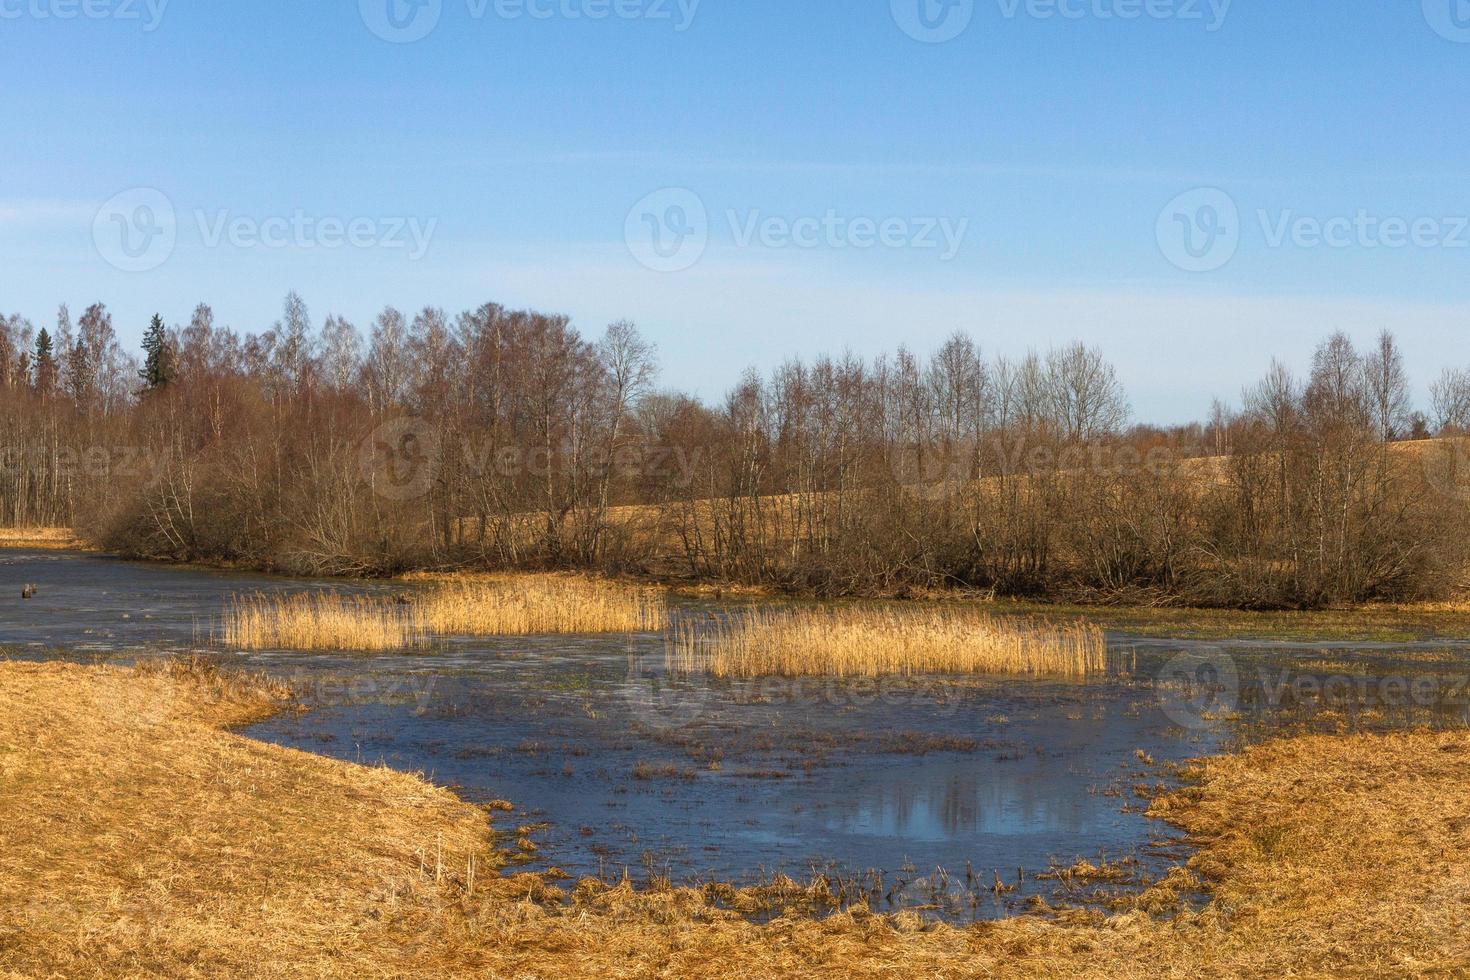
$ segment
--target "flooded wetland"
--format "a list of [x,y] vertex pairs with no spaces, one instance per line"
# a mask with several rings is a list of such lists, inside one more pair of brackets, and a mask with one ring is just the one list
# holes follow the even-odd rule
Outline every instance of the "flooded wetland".
[[[670,600],[670,629],[633,634],[454,637],[397,653],[238,651],[215,640],[221,614],[235,596],[352,593],[386,601],[412,585],[295,580],[129,563],[72,552],[0,551],[0,643],[10,658],[121,661],[195,651],[290,681],[301,706],[242,730],[251,738],[353,762],[421,773],[472,802],[512,807],[510,818],[495,821],[519,868],[614,880],[756,885],[821,878],[833,884],[833,905],[861,902],[881,911],[909,908],[957,923],[1014,914],[1035,901],[1105,907],[1113,896],[1139,891],[1189,855],[1189,846],[1171,826],[1143,815],[1152,796],[1178,784],[1183,763],[1285,730],[1385,730],[1426,724],[1463,727],[1469,662],[1465,645],[1443,640],[1387,644],[1177,640],[1108,633],[1106,667],[1079,678],[915,675],[867,677],[729,677],[678,668],[668,637],[722,613],[715,603]],[[38,594],[22,601],[21,588],[32,582]]]

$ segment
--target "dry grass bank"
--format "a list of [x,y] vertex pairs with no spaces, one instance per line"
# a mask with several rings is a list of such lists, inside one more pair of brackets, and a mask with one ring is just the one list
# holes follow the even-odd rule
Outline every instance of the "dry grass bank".
[[957,606],[855,606],[851,607],[756,611],[718,620],[714,624],[682,623],[670,640],[670,665],[684,670],[706,670],[719,677],[803,676],[856,677],[903,676],[917,674],[986,674],[1078,678],[1104,670],[1108,659],[1103,630],[1087,622],[1048,623],[1030,619],[993,617],[977,609]]
[[437,889],[416,870],[417,852],[468,854],[484,850],[485,816],[411,776],[353,766],[266,746],[224,733],[218,726],[254,720],[276,709],[280,692],[260,682],[224,677],[200,664],[153,671],[0,663],[0,967],[28,976],[290,975],[290,964],[372,970],[371,937],[383,937],[385,915],[431,908]]
[[582,576],[527,575],[442,580],[426,589],[390,598],[374,598],[326,593],[236,598],[228,605],[217,636],[221,642],[238,649],[342,650],[368,652],[424,647],[443,636],[515,636],[656,631],[667,625],[667,600],[660,591]]
[[88,546],[69,528],[0,528],[0,548],[39,550],[86,550]]
[[1458,976],[1470,971],[1470,830],[1463,802],[1470,791],[1470,734],[1295,738],[1200,765],[1197,787],[1155,803],[1155,812],[1189,830],[1202,845],[1191,871],[1206,877],[1214,900],[1202,911],[1155,916],[1173,905],[1166,884],[1120,915],[1037,916],[969,929],[922,926],[915,917],[843,913],[821,921],[794,915],[760,926],[710,906],[707,893],[582,884],[563,892],[532,876],[501,877],[485,812],[407,775],[355,766],[247,741],[218,729],[270,710],[272,692],[189,668],[147,673],[73,666],[0,663],[0,970],[28,976],[420,976],[765,978],[770,977],[1015,977]]
[[935,593],[924,596],[931,601],[962,604],[976,603],[996,615],[1033,617],[1048,621],[1064,621],[1083,617],[1111,631],[1155,638],[1217,639],[1222,640],[1253,638],[1311,642],[1320,641],[1409,642],[1435,638],[1459,640],[1470,635],[1470,600],[1437,603],[1383,604],[1309,611],[1256,611],[1178,607],[1096,606],[1001,599],[988,601]]

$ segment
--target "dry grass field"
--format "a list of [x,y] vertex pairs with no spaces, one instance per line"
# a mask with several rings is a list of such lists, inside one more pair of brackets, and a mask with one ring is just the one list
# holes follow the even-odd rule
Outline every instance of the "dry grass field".
[[239,597],[228,605],[217,638],[226,645],[243,650],[280,649],[307,651],[338,650],[372,652],[423,647],[444,636],[515,636],[656,631],[664,628],[668,620],[667,601],[660,591],[604,580],[572,575],[523,575],[449,580],[394,598],[367,598],[334,593]]
[[973,674],[1081,678],[1106,669],[1107,648],[1102,629],[1088,622],[1048,623],[1030,619],[993,617],[975,607],[890,605],[758,611],[717,620],[715,624],[683,623],[670,640],[670,665],[683,670],[706,670],[718,677],[811,676],[848,677],[907,676],[917,674]]
[[[1464,976],[1470,969],[1470,733],[1304,737],[1201,763],[1189,789],[1155,802],[1153,812],[1188,830],[1202,848],[1188,868],[1115,915],[1052,912],[974,928],[925,927],[915,915],[782,915],[761,926],[710,904],[712,892],[581,883],[561,889],[542,877],[504,875],[488,813],[410,775],[360,767],[252,742],[221,729],[277,708],[279,692],[196,665],[148,671],[0,662],[0,972],[19,976],[498,977],[974,977]],[[1205,880],[1211,901],[1200,911],[1179,910],[1173,887],[1185,873]]]

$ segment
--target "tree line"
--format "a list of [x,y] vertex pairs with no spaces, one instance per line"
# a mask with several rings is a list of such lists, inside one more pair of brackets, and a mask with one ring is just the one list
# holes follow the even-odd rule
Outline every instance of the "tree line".
[[1459,451],[1470,428],[1470,368],[1449,368],[1431,385],[1428,411],[1416,411],[1397,342],[1387,332],[1365,351],[1340,334],[1325,339],[1302,376],[1278,362],[1232,406],[1217,402],[1205,421],[1166,428],[1134,423],[1118,374],[1098,349],[1079,343],[1013,357],[987,355],[971,337],[957,333],[927,357],[904,348],[869,359],[849,354],[789,362],[763,376],[751,371],[716,405],[659,386],[656,350],[626,321],[585,337],[567,317],[488,304],[453,315],[429,306],[410,316],[387,307],[364,332],[337,315],[317,325],[294,292],[271,330],[245,335],[218,324],[206,304],[176,327],[154,316],[138,359],[122,349],[105,305],[90,305],[75,323],[64,306],[51,329],[0,316],[0,524],[73,526],[108,548],[139,557],[219,562],[308,574],[387,574],[413,568],[579,568],[766,586],[821,595],[901,594],[942,587],[1086,601],[1181,603],[1269,608],[1441,597],[1465,586],[1470,466]]

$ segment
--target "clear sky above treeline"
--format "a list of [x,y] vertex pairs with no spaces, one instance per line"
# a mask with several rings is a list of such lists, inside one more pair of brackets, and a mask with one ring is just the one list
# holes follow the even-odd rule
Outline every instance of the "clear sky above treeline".
[[222,3],[174,0],[0,0],[0,119],[0,308],[49,324],[58,303],[108,302],[125,342],[135,346],[154,311],[181,323],[201,299],[242,332],[269,328],[288,289],[301,291],[317,320],[338,312],[365,329],[381,306],[467,308],[489,300],[571,314],[589,335],[618,318],[632,318],[660,346],[664,383],[717,399],[747,365],[768,368],[793,355],[935,347],[954,329],[968,329],[990,354],[1084,338],[1117,362],[1139,418],[1166,423],[1204,416],[1214,395],[1231,399],[1277,355],[1303,368],[1321,336],[1342,328],[1364,343],[1383,326],[1396,330],[1420,391],[1446,362],[1470,364],[1470,133],[1461,104],[1470,67],[1470,6],[1457,0],[1238,2],[1186,0],[364,0]]

